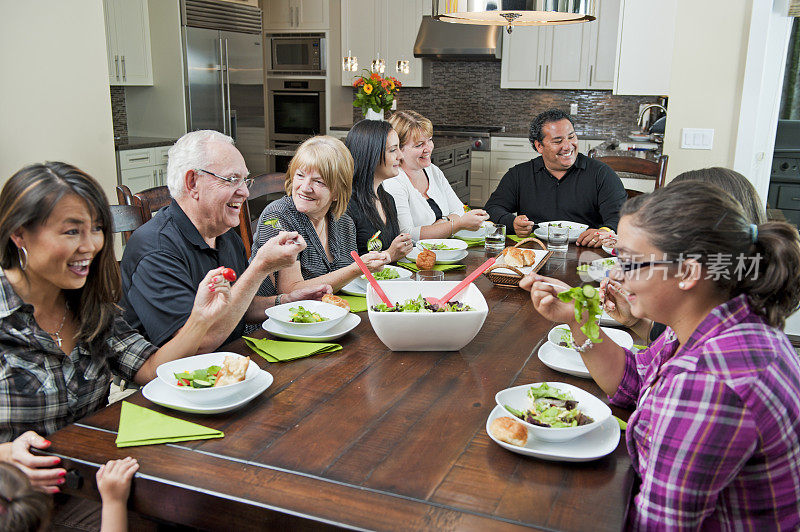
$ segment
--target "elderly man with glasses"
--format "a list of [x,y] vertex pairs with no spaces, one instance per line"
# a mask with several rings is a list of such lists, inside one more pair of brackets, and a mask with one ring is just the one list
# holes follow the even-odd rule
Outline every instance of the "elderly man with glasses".
[[269,306],[304,299],[317,299],[331,290],[325,285],[302,289],[284,295],[256,296],[259,287],[268,275],[292,265],[306,244],[298,233],[282,232],[262,246],[248,265],[243,244],[237,231],[240,209],[249,196],[248,186],[252,183],[244,159],[229,137],[215,131],[192,131],[180,138],[169,150],[167,183],[173,201],[137,230],[128,242],[121,263],[124,314],[126,321],[156,345],[161,345],[174,336],[184,325],[191,311],[197,286],[208,270],[223,266],[231,268],[237,277],[231,288],[230,312],[220,315],[207,334],[198,351],[206,353],[242,336],[246,323],[259,323],[265,319],[264,309]]

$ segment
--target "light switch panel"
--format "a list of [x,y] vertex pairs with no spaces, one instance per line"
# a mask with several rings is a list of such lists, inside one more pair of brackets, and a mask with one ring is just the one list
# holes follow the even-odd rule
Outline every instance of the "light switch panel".
[[575,116],[578,112],[578,106],[576,103],[572,103],[571,105],[570,103],[570,115]]
[[714,129],[684,128],[682,130],[681,148],[690,149],[711,150],[713,146]]

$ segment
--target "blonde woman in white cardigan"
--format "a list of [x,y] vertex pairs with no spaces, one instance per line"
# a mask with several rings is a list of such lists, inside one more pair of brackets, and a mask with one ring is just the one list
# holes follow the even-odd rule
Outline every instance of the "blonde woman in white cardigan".
[[474,209],[465,213],[462,204],[441,170],[431,163],[430,155],[433,149],[433,127],[431,121],[414,111],[398,111],[388,120],[398,135],[403,158],[399,175],[384,182],[382,187],[394,197],[397,210],[400,232],[410,233],[413,240],[432,238],[448,238],[461,229],[476,230],[490,217],[483,209]]

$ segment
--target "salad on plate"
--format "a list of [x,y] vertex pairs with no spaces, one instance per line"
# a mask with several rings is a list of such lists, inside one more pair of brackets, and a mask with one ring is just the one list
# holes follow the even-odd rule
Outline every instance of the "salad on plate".
[[528,390],[527,395],[531,402],[531,406],[525,410],[518,410],[504,404],[505,409],[516,417],[534,425],[547,428],[566,428],[591,424],[595,421],[577,408],[578,403],[569,392],[563,392],[544,383],[538,386],[533,386]]

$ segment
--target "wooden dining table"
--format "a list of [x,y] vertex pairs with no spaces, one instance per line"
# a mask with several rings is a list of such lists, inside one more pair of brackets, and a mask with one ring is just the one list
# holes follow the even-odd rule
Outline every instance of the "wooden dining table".
[[[543,530],[621,530],[635,481],[623,434],[615,451],[599,459],[580,463],[542,460],[510,452],[493,442],[484,429],[498,390],[527,383],[558,381],[576,385],[608,402],[607,397],[593,381],[556,372],[543,365],[536,355],[554,324],[540,316],[532,307],[529,293],[517,288],[499,288],[483,275],[474,281],[487,300],[489,313],[477,337],[458,352],[392,352],[375,335],[365,311],[357,328],[338,340],[343,350],[287,362],[270,363],[253,353],[241,339],[220,349],[249,355],[275,378],[271,386],[247,405],[235,411],[205,416],[176,412],[149,402],[140,391],[124,400],[224,432],[224,438],[118,449],[115,444],[121,405],[119,401],[52,434],[50,453],[61,457],[68,471],[66,493],[98,499],[94,473],[106,460],[134,456],[141,466],[133,481],[129,509],[151,518],[208,530],[318,529],[337,528],[380,530],[501,530],[527,527]],[[566,254],[552,256],[539,272],[573,284],[580,283],[576,269],[580,259],[606,256],[604,252],[571,246]],[[464,270],[447,273],[446,279],[461,279],[486,259],[486,251],[470,249]],[[625,420],[630,413],[612,406],[613,413]],[[253,337],[266,337],[261,329]]]

